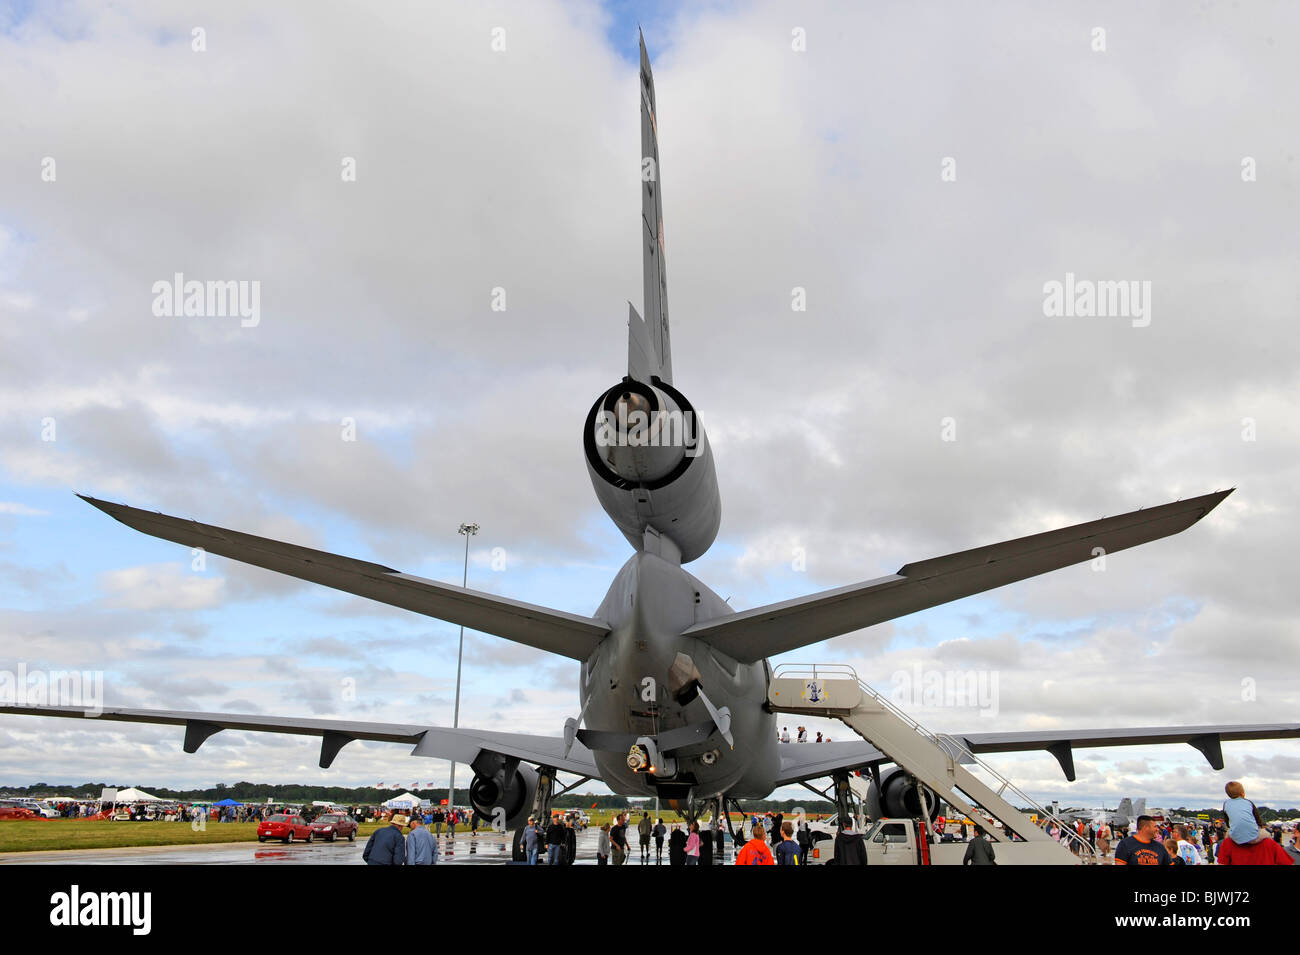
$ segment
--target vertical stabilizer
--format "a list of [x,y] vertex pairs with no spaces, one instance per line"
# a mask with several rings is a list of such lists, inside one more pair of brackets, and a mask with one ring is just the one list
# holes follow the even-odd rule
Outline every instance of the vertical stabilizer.
[[[661,185],[654,84],[648,54],[642,36],[640,47],[641,134],[642,156],[641,168],[644,305],[645,336],[653,349],[652,364],[658,365],[655,373],[665,382],[672,383],[672,372],[664,254],[664,237],[662,216]],[[629,374],[632,374],[631,361],[634,336],[630,327],[629,344]],[[633,327],[637,321],[634,316],[629,322]]]

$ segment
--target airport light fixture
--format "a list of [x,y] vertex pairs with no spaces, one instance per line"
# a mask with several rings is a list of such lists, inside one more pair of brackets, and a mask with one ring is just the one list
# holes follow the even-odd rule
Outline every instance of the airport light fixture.
[[[454,711],[453,728],[458,728],[464,632],[463,624],[460,629],[457,667],[457,672]],[[465,552],[462,588],[467,587],[468,555],[469,541],[471,536],[476,535],[480,528],[477,523],[462,523],[459,528],[458,533],[465,536]],[[454,808],[455,794],[455,761],[451,761],[448,800],[448,812]]]

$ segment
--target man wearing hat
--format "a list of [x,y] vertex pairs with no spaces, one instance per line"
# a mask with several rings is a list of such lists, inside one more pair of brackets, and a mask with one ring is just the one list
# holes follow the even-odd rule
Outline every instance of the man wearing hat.
[[379,828],[371,835],[363,852],[363,860],[370,865],[405,865],[405,845],[402,832],[408,821],[407,816],[396,813],[389,819],[389,825]]
[[413,815],[410,820],[410,832],[406,839],[405,849],[407,865],[433,865],[438,863],[438,849],[437,842],[429,830],[422,825],[422,821],[418,815]]

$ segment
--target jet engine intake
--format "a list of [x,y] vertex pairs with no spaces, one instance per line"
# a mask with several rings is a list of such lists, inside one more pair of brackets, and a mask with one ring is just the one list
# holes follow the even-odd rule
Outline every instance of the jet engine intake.
[[652,528],[680,549],[682,563],[701,557],[716,537],[722,511],[712,455],[705,431],[687,398],[671,386],[654,377],[649,385],[628,377],[602,394],[593,405],[584,425],[584,450],[590,476],[600,504],[633,546],[641,550],[647,528]]
[[[499,821],[507,830],[524,822],[532,807],[537,784],[537,773],[532,767],[492,754],[481,754],[473,765],[475,775],[470,785],[469,796],[471,804],[480,817],[493,824]],[[496,764],[483,766],[483,755],[497,757],[487,762]]]
[[[903,769],[895,767],[882,773],[879,791],[873,781],[867,795],[867,813],[873,820],[884,817],[895,818],[919,818],[922,814],[920,799],[915,782]],[[939,797],[930,787],[924,787],[931,822],[939,815]]]

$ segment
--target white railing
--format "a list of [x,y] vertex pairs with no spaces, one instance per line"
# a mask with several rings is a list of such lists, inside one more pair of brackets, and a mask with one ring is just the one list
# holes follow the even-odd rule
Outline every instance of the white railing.
[[1000,797],[1007,789],[1039,816],[1038,826],[1045,829],[1047,821],[1053,822],[1071,843],[1077,846],[1078,854],[1094,864],[1097,860],[1094,847],[1070,825],[1031,798],[990,765],[980,759],[953,736],[934,734],[859,677],[852,666],[845,664],[780,664],[774,669],[773,678],[854,680],[862,692],[910,728],[937,746],[950,758],[960,763],[977,765],[1001,785],[996,794]]

